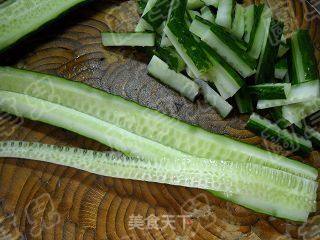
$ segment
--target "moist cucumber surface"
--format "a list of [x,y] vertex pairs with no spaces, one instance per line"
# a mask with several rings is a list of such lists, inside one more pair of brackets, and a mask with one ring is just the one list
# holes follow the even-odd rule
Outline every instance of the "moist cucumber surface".
[[[286,171],[295,175],[312,179],[316,179],[318,174],[317,170],[311,167],[296,161],[266,151],[251,145],[239,142],[227,137],[208,132],[196,126],[191,126],[176,119],[169,117],[154,110],[146,108],[117,96],[106,93],[83,84],[48,75],[5,67],[0,68],[0,90],[22,93],[26,93],[31,96],[50,101],[79,111],[115,125],[138,135],[160,143],[164,145],[198,157],[213,159],[222,159],[226,161],[250,162]],[[35,82],[37,87],[41,89],[53,89],[53,95],[46,92],[31,88]],[[101,106],[109,106],[106,108],[101,109]],[[81,101],[85,99],[88,101]]]

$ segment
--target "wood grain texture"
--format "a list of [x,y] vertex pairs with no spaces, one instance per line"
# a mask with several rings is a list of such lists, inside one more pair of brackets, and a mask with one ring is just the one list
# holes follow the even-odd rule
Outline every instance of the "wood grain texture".
[[[103,177],[70,168],[26,160],[0,159],[0,239],[114,239],[118,240],[155,239],[229,239],[261,240],[278,239],[320,239],[320,210],[311,216],[308,223],[302,224],[281,220],[255,213],[240,206],[216,198],[204,191],[181,187]],[[246,117],[236,114],[224,120],[211,108],[200,99],[192,103],[150,77],[146,73],[146,65],[148,58],[138,49],[117,47],[107,48],[101,45],[100,32],[109,30],[125,32],[133,30],[139,18],[135,1],[112,2],[100,0],[78,8],[44,29],[28,38],[1,56],[1,63],[60,76],[85,83],[134,101],[169,115],[200,126],[210,131],[217,132],[291,156],[290,152],[285,152],[278,146],[262,140],[244,128]],[[52,144],[73,146],[103,151],[109,149],[96,142],[58,128],[24,119],[20,119],[2,113],[0,129],[1,139],[34,141]],[[312,9],[305,3],[298,0],[286,1],[268,0],[277,17],[286,21],[286,32],[288,36],[292,30],[300,26],[309,29],[315,43],[317,60],[320,60],[320,38],[319,17],[308,13]],[[319,151],[314,151],[307,159],[296,158],[320,168]],[[152,219],[157,220],[158,226],[152,225]]]

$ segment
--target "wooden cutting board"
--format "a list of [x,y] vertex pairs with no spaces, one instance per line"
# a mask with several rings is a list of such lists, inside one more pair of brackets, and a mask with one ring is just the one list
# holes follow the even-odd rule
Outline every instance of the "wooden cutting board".
[[[240,206],[216,198],[204,191],[181,187],[103,177],[70,168],[27,160],[0,159],[0,239],[119,239],[123,240],[150,239],[229,239],[308,239],[320,239],[320,211],[311,216],[308,223],[302,224],[281,220],[255,213]],[[146,73],[146,65],[148,58],[138,49],[117,47],[107,48],[101,45],[100,32],[109,30],[126,32],[133,30],[139,18],[135,1],[118,1],[114,2],[99,0],[78,8],[52,24],[23,41],[0,58],[3,65],[13,65],[18,67],[51,74],[86,83],[90,85],[124,97],[169,115],[200,126],[210,131],[217,132],[291,156],[276,145],[262,140],[244,128],[246,117],[235,114],[223,121],[216,112],[201,100],[192,103],[150,77]],[[1,114],[0,140],[25,140],[67,146],[72,146],[103,151],[109,149],[96,142],[61,129],[44,124]],[[309,29],[317,50],[316,55],[319,60],[320,40],[319,17],[308,5],[298,0],[273,0],[268,2],[276,13],[276,16],[286,21],[286,29],[288,33],[299,26]],[[319,152],[315,151],[307,158],[300,160],[320,168],[320,159]]]

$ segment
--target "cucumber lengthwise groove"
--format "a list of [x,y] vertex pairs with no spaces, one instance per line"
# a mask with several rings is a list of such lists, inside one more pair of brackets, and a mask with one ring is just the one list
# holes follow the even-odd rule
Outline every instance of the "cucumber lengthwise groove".
[[[185,159],[189,156],[200,158],[226,161],[232,163],[258,165],[271,171],[273,177],[277,178],[280,172],[291,178],[290,182],[302,181],[299,188],[302,192],[307,191],[310,195],[301,196],[299,192],[293,188],[286,186],[287,194],[278,195],[273,199],[274,193],[270,198],[266,196],[257,197],[255,202],[245,200],[250,198],[244,193],[219,193],[229,200],[259,211],[279,217],[300,221],[305,221],[309,213],[314,210],[316,184],[315,180],[318,174],[317,170],[305,164],[274,154],[253,146],[233,140],[227,137],[208,132],[200,128],[185,123],[121,98],[90,87],[86,85],[56,77],[7,67],[0,69],[1,110],[24,117],[33,119],[38,116],[37,120],[68,129],[94,139],[123,152],[127,155],[155,161],[160,161],[164,158],[168,159],[175,158]],[[292,203],[288,204],[278,200],[283,197],[292,199]],[[49,89],[53,92],[55,96],[50,96],[44,91],[38,91],[38,89]],[[9,102],[14,98],[16,102],[16,108]],[[279,176],[283,181],[289,180],[288,179]],[[268,174],[264,181],[268,182]],[[286,191],[281,186],[280,191]],[[48,111],[54,107],[54,111]],[[246,175],[245,170],[242,175]],[[38,114],[34,115],[35,110]]]

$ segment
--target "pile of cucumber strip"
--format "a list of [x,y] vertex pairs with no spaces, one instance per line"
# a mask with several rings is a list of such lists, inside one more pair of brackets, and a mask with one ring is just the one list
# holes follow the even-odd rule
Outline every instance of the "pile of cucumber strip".
[[[23,142],[0,142],[0,157],[31,159],[64,165],[106,176],[148,181],[205,189],[217,196],[241,205],[258,212],[296,221],[306,221],[310,213],[317,210],[318,170],[302,163],[188,124],[122,98],[80,83],[49,75],[8,67],[0,67],[0,110],[14,115],[60,127],[95,140],[123,153],[125,155]],[[193,101],[199,93],[225,117],[231,112],[233,106],[225,100],[234,98],[241,113],[252,112],[252,101],[258,99],[258,106],[271,106],[273,115],[287,121],[285,107],[291,107],[296,115],[298,109],[303,108],[299,121],[317,110],[309,95],[318,94],[318,82],[311,42],[306,31],[298,29],[286,43],[282,38],[283,24],[272,18],[270,9],[264,5],[244,7],[229,0],[188,1],[184,0],[149,0],[146,4],[139,2],[143,9],[143,15],[134,33],[102,33],[102,40],[105,46],[142,46],[152,48],[153,55],[148,68],[150,74]],[[0,49],[4,49],[59,14],[82,1],[78,0],[40,0],[32,0],[33,7],[25,8],[30,3],[26,0],[17,0],[0,6]],[[297,145],[297,150],[306,153],[311,149],[309,141],[286,130],[286,122],[275,124],[253,112],[247,126],[265,136],[277,135],[280,141]],[[295,122],[293,123],[311,132],[315,142],[320,139],[315,130]],[[283,105],[281,111],[273,112]],[[11,14],[19,9],[19,14]]]
[[[193,102],[201,93],[205,100],[218,111],[223,118],[229,115],[236,104],[239,113],[252,113],[246,127],[265,138],[280,144],[286,149],[303,154],[311,153],[313,147],[320,147],[320,134],[308,124],[307,117],[320,110],[319,89],[319,78],[313,45],[307,30],[298,29],[287,39],[283,35],[284,24],[273,17],[271,9],[266,4],[244,6],[232,0],[181,1],[175,0],[154,0],[144,1],[140,0],[139,4],[142,14],[134,33],[118,33],[110,32],[102,34],[103,44],[107,46],[136,46],[145,47],[152,57],[148,67],[149,74],[178,92]],[[268,108],[266,119],[253,112],[255,104],[257,112]]]

